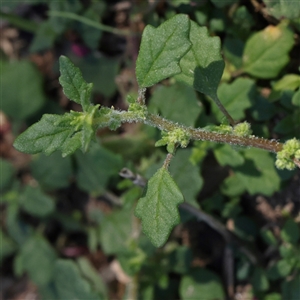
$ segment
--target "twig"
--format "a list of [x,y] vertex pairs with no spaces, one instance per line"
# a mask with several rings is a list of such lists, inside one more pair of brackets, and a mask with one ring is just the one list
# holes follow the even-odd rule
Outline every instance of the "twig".
[[177,128],[181,128],[187,131],[190,136],[192,140],[203,140],[221,143],[226,143],[232,145],[237,145],[247,147],[253,147],[263,149],[272,152],[276,153],[282,150],[283,144],[278,142],[275,140],[270,140],[253,136],[245,137],[237,136],[233,134],[227,134],[209,131],[202,129],[193,128],[189,127],[185,127],[169,120],[167,120],[157,115],[152,114],[148,114],[148,116],[144,123],[151,125],[165,131],[173,130]]
[[[99,123],[101,127],[105,127],[110,125],[110,119],[114,118],[118,119],[121,123],[130,122],[128,123],[136,122],[143,123],[157,128],[163,131],[170,132],[179,129],[184,130],[189,136],[190,140],[199,140],[208,141],[233,145],[245,147],[252,147],[261,149],[266,150],[270,152],[277,153],[283,149],[283,144],[273,139],[269,140],[264,138],[257,137],[253,135],[247,136],[240,136],[233,133],[222,133],[215,131],[210,131],[206,129],[200,128],[194,128],[185,126],[163,118],[158,115],[154,114],[148,113],[144,116],[136,116],[134,112],[126,111],[121,111],[113,110],[110,115],[108,114],[94,119],[95,127]],[[299,166],[298,162],[295,163]]]

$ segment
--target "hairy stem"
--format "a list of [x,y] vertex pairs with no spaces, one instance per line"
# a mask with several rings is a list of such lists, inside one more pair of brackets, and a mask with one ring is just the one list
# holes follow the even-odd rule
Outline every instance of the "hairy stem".
[[[197,128],[187,127],[156,115],[143,110],[133,111],[120,111],[111,109],[110,113],[107,113],[93,120],[93,126],[100,128],[106,127],[110,127],[111,122],[117,121],[117,124],[137,122],[146,124],[157,128],[162,131],[169,132],[180,130],[185,132],[189,140],[200,140],[246,147],[252,147],[266,150],[270,152],[277,153],[283,150],[284,144],[272,139],[271,140],[254,136],[252,135],[246,136],[235,134],[234,131],[226,133],[223,132],[213,131],[203,128]],[[300,162],[297,158],[292,158],[296,166],[300,168]],[[165,162],[164,166],[167,166]],[[238,126],[237,124],[234,128]]]
[[274,140],[270,140],[254,136],[243,137],[232,134],[226,133],[222,133],[211,131],[205,129],[188,127],[182,125],[163,118],[159,116],[154,114],[148,113],[144,119],[135,117],[134,113],[125,111],[113,111],[113,113],[118,115],[122,123],[127,122],[137,122],[146,124],[168,132],[177,129],[182,129],[186,131],[190,136],[191,140],[197,140],[210,141],[214,142],[247,147],[253,147],[263,149],[272,152],[276,153],[282,150],[283,144]]
[[164,119],[157,115],[149,114],[147,119],[144,122],[148,124],[156,127],[162,130],[168,131],[173,130],[177,128],[181,128],[187,131],[190,136],[192,140],[202,140],[211,141],[219,143],[224,143],[234,145],[249,147],[254,147],[263,149],[274,153],[278,152],[282,150],[283,144],[278,142],[275,140],[270,140],[262,138],[252,136],[246,137],[237,136],[232,134],[223,134],[221,133],[208,131],[204,129],[200,129],[182,126],[175,123],[169,120]]

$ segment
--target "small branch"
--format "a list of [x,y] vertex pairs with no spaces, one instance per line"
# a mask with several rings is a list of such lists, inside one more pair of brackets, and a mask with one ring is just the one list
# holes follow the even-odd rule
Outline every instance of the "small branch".
[[157,115],[152,114],[148,114],[148,116],[145,123],[158,128],[161,130],[168,131],[173,130],[177,128],[181,128],[187,131],[190,136],[192,140],[203,140],[215,142],[219,143],[223,143],[247,147],[253,147],[263,149],[272,152],[276,153],[282,150],[283,144],[278,142],[275,140],[270,140],[253,136],[246,137],[242,137],[231,134],[223,134],[216,132],[207,131],[204,129],[200,129],[182,126],[175,123],[171,121],[165,119]]
[[[269,140],[264,138],[257,137],[252,135],[244,137],[245,136],[240,136],[230,133],[221,133],[213,131],[209,131],[205,129],[188,127],[182,125],[163,118],[159,116],[154,114],[148,113],[143,117],[137,117],[134,112],[126,111],[121,111],[113,110],[110,115],[103,116],[100,118],[94,120],[94,122],[102,127],[109,126],[110,119],[119,119],[123,123],[127,122],[131,123],[134,122],[138,122],[146,124],[159,129],[159,130],[168,132],[180,129],[185,131],[189,136],[190,140],[199,140],[208,141],[233,145],[245,147],[252,147],[262,149],[270,152],[277,153],[283,149],[283,143],[278,142],[273,139]],[[294,161],[299,168],[300,163],[299,161]]]
[[66,18],[81,22],[82,23],[100,30],[108,32],[119,35],[128,36],[135,35],[131,32],[126,30],[122,30],[111,27],[97,22],[70,12],[65,12],[50,10],[48,13],[49,16]]

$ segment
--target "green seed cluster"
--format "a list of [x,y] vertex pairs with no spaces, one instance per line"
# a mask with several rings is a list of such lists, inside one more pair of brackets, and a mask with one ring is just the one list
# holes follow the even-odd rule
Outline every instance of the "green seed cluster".
[[187,147],[187,146],[189,142],[190,138],[189,134],[183,129],[179,128],[168,132],[162,132],[162,139],[156,142],[155,146],[162,146],[167,145],[167,150],[169,153],[173,153],[176,145],[180,145],[183,148]]
[[238,136],[245,137],[247,137],[251,135],[252,134],[251,125],[247,122],[242,122],[244,123],[240,123],[234,126],[233,131],[234,134]]
[[130,103],[128,110],[128,112],[130,112],[134,113],[135,117],[138,118],[145,120],[148,112],[147,107],[138,103]]
[[277,158],[275,164],[278,169],[285,169],[292,170],[296,168],[296,164],[292,161],[295,159],[300,160],[300,141],[295,138],[294,139],[288,140],[284,145],[282,150],[277,153]]

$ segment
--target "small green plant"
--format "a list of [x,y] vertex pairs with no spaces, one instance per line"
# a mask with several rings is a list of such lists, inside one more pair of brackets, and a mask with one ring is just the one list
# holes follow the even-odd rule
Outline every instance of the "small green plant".
[[[270,140],[252,135],[250,124],[246,122],[238,123],[220,102],[217,93],[218,86],[224,69],[224,63],[220,53],[220,41],[218,37],[209,37],[206,27],[200,27],[186,15],[178,14],[162,24],[157,28],[149,25],[144,30],[138,58],[136,64],[136,75],[140,90],[138,98],[130,103],[128,111],[94,105],[90,102],[90,98],[93,85],[85,81],[79,69],[65,56],[60,56],[60,83],[66,96],[82,106],[82,112],[72,111],[63,115],[45,114],[40,121],[32,125],[15,140],[14,147],[20,151],[32,154],[44,152],[47,156],[60,149],[63,157],[70,155],[80,148],[85,152],[93,140],[98,129],[105,127],[115,130],[120,127],[122,123],[140,122],[157,128],[162,131],[162,138],[156,142],[156,146],[166,145],[168,154],[163,165],[153,176],[149,181],[145,189],[144,196],[139,200],[135,210],[135,215],[142,220],[143,231],[157,248],[161,246],[166,242],[173,227],[180,222],[177,206],[184,201],[184,197],[168,170],[169,166],[178,147],[186,148],[190,141],[208,141],[242,147],[251,147],[263,149],[277,154],[276,165],[279,169],[286,169],[291,170],[300,165],[300,141],[294,138],[287,141],[283,144],[274,140]],[[169,120],[148,111],[145,101],[145,94],[146,88],[150,87],[169,77],[193,87],[197,91],[210,97],[228,121],[220,126],[210,126],[203,128],[192,128]],[[252,75],[260,72],[259,67],[252,62],[252,55],[247,55],[244,70]],[[263,32],[267,39],[271,39],[287,30],[283,24],[270,31]],[[289,37],[288,32],[285,36]]]

